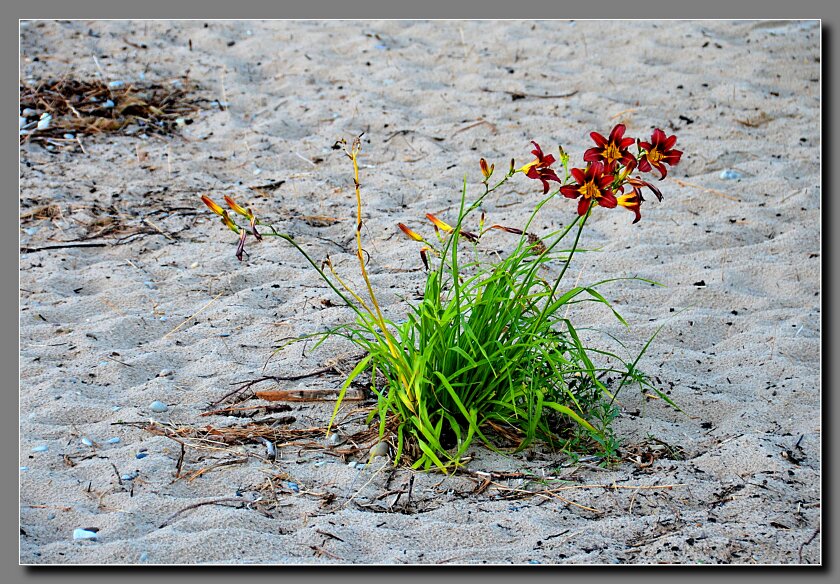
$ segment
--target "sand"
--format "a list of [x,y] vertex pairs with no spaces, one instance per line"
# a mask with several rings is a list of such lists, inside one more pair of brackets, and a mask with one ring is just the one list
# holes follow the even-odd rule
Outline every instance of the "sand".
[[[206,101],[178,135],[110,134],[83,138],[81,148],[48,150],[31,143],[21,146],[20,561],[26,564],[494,564],[729,563],[792,564],[821,562],[820,291],[820,32],[818,22],[374,22],[72,22],[24,23],[21,32],[21,77],[32,84],[58,77],[171,83],[187,74]],[[616,426],[627,459],[609,470],[538,447],[508,458],[474,444],[470,471],[561,476],[574,489],[510,500],[511,490],[543,486],[498,474],[481,494],[474,473],[447,477],[394,469],[378,458],[362,469],[347,465],[366,456],[336,457],[322,444],[280,447],[273,462],[262,445],[186,449],[178,480],[179,443],[126,423],[156,420],[160,427],[243,426],[242,417],[200,415],[238,383],[265,375],[292,376],[352,360],[355,349],[336,343],[304,354],[298,347],[271,358],[278,339],[322,330],[352,318],[291,247],[276,239],[249,245],[247,261],[235,260],[236,240],[202,206],[199,195],[233,195],[293,234],[318,259],[328,254],[354,282],[352,232],[354,208],[350,167],[334,142],[365,132],[361,172],[366,200],[365,238],[373,281],[387,313],[397,319],[423,288],[417,246],[399,235],[398,221],[421,229],[425,212],[452,219],[464,174],[477,193],[480,156],[505,168],[511,155],[526,163],[532,138],[552,152],[561,143],[575,162],[590,145],[589,130],[607,133],[617,121],[642,138],[655,126],[676,134],[685,157],[661,185],[666,199],[646,202],[640,224],[625,210],[597,210],[583,237],[583,246],[601,251],[576,258],[570,277],[583,282],[616,276],[640,276],[664,283],[663,288],[625,281],[603,288],[632,326],[625,328],[602,309],[578,313],[581,324],[614,334],[635,351],[661,326],[662,330],[639,364],[686,413],[626,388]],[[522,223],[538,194],[536,184],[521,178],[484,207],[493,222]],[[324,426],[333,403],[294,403],[291,429]],[[264,389],[337,388],[342,378],[335,373],[259,386]],[[560,199],[546,208],[537,227],[547,230],[574,219],[574,204]],[[84,238],[99,247],[39,248]],[[96,540],[73,540],[76,528],[97,528]],[[168,404],[165,413],[149,409],[154,399]],[[51,215],[26,213],[53,205]]]

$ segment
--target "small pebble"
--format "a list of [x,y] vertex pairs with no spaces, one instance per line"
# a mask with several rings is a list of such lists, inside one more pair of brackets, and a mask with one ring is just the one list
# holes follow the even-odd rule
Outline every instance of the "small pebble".
[[40,229],[37,227],[27,227],[29,228],[24,228],[24,230],[26,234],[31,236],[35,234]]
[[40,445],[32,448],[32,452],[44,452],[48,451],[49,446],[45,445]]
[[19,116],[19,129],[23,129],[23,127],[27,124],[27,120],[26,118],[21,116],[20,118]]
[[166,412],[168,410],[168,406],[162,402],[156,400],[151,403],[149,407],[153,412],[160,413]]
[[134,472],[121,475],[121,480],[126,481],[131,481],[135,479],[139,476],[139,472],[135,471]]
[[120,443],[121,439],[118,437],[113,437],[109,439],[108,438],[107,443],[111,444],[115,444]]
[[113,412],[117,412],[121,410],[121,406],[113,406],[112,409]]
[[291,482],[287,482],[286,485],[289,489],[296,493],[300,491],[299,485],[297,483]]
[[542,563],[538,560],[534,559],[530,560],[529,559],[529,564],[540,564]]
[[155,289],[156,287],[153,281],[144,281],[143,283],[147,288],[151,289]]
[[190,266],[190,268],[197,268],[199,267],[199,263],[197,262],[193,262]]
[[28,471],[29,469],[29,467],[27,466],[20,466],[20,471],[23,472]]
[[389,445],[385,442],[379,442],[371,448],[370,453],[370,458],[372,459],[378,457],[387,457],[389,452]]
[[344,441],[342,435],[337,432],[334,432],[328,435],[328,443],[334,446],[341,445]]
[[45,130],[49,128],[51,122],[52,116],[48,113],[44,113],[41,117],[37,124],[37,130]]
[[98,538],[98,534],[96,532],[80,528],[76,528],[73,532],[73,540],[93,540]]
[[352,468],[356,468],[357,466],[357,462],[355,461],[350,461],[349,463],[348,461],[348,466]]
[[148,560],[148,553],[146,552],[142,552],[139,558],[140,563],[141,562],[144,562]]
[[186,125],[186,122],[184,118],[182,117],[178,117],[180,118],[176,118],[175,122],[177,126],[182,126]]
[[90,438],[86,437],[82,437],[81,440],[82,443],[87,446],[91,447],[93,446],[93,442]]
[[720,178],[726,180],[734,180],[742,178],[744,176],[740,172],[730,169],[724,169],[720,174]]
[[75,139],[75,138],[74,134],[70,133],[65,133],[63,136],[64,139],[72,140]]
[[125,82],[121,80],[116,80],[109,82],[108,86],[110,87],[108,88],[114,89],[121,88],[125,86]]
[[172,370],[168,369],[162,369],[157,375],[157,377],[166,377],[171,376],[175,373]]
[[106,109],[110,109],[114,107],[115,105],[113,101],[109,99],[104,102],[103,101],[102,107]]
[[135,456],[136,459],[142,459],[148,456],[148,453],[144,452],[138,452]]
[[31,117],[37,115],[37,111],[33,109],[29,108],[25,108],[21,113],[22,116]]
[[56,514],[52,512],[51,512],[47,515],[47,519],[50,520],[52,520],[56,518]]
[[162,316],[160,316],[159,319],[160,321],[164,321],[164,322],[168,320],[168,317],[164,315]]
[[219,336],[222,337],[229,337],[230,335],[230,333],[220,333]]

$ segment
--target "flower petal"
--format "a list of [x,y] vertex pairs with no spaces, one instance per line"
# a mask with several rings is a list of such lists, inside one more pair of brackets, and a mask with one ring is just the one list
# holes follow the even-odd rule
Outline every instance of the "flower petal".
[[607,145],[608,141],[605,137],[597,132],[590,132],[590,136],[597,145],[602,148]]
[[581,216],[585,214],[589,210],[591,199],[583,197],[579,200],[578,207],[578,214]]

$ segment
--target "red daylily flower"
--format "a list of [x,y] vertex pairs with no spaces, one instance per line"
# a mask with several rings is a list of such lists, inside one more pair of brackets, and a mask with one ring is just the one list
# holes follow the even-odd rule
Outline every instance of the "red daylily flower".
[[635,165],[635,158],[627,149],[636,141],[632,138],[624,138],[626,127],[624,124],[617,124],[611,132],[608,139],[596,132],[589,134],[598,146],[588,149],[584,154],[583,159],[588,162],[593,162],[600,161],[604,162],[607,170],[613,170],[615,163],[620,161],[624,166]]
[[578,212],[582,217],[589,209],[591,204],[596,203],[607,208],[614,208],[617,204],[616,197],[609,188],[615,178],[612,174],[605,174],[605,167],[602,162],[598,161],[589,164],[585,170],[573,167],[570,172],[577,183],[563,186],[559,189],[562,195],[568,198],[581,198],[578,204]]
[[645,151],[639,159],[638,169],[643,172],[650,172],[652,167],[656,167],[661,175],[660,180],[664,179],[667,174],[667,170],[663,163],[673,166],[679,163],[681,156],[683,152],[675,149],[673,147],[677,139],[676,135],[668,137],[661,129],[656,128],[653,133],[649,142],[638,141],[639,147]]
[[411,239],[418,242],[424,242],[423,237],[413,231],[404,224],[402,223],[398,223],[398,227],[403,231],[403,233]]
[[632,191],[628,194],[624,194],[624,184],[620,188],[621,195],[616,196],[617,204],[635,213],[634,224],[641,219],[640,206],[645,200],[642,195],[642,188],[647,187],[655,194],[660,202],[663,198],[660,190],[652,184],[637,177],[638,178],[629,178],[625,181],[632,187]]
[[528,177],[542,182],[544,189],[544,194],[548,193],[549,187],[548,181],[551,180],[561,183],[563,182],[557,177],[555,171],[549,167],[556,161],[552,154],[544,155],[540,147],[536,142],[532,141],[535,148],[532,152],[537,159],[527,164],[520,169]]

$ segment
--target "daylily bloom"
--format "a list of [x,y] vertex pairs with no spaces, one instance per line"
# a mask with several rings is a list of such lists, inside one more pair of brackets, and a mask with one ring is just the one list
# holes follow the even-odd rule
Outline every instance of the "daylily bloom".
[[581,197],[578,206],[578,213],[582,216],[588,211],[591,205],[595,203],[607,208],[614,208],[618,203],[610,188],[615,176],[605,173],[605,167],[602,162],[597,161],[589,164],[586,169],[572,168],[571,173],[576,183],[563,186],[559,190],[566,198],[576,198]]
[[229,196],[225,194],[224,199],[225,201],[231,209],[238,214],[243,216],[250,220],[253,218],[253,214],[249,209],[245,209],[240,206]]
[[402,223],[398,223],[398,227],[402,230],[404,234],[414,241],[424,242],[423,237],[413,231],[404,224]]
[[545,195],[549,189],[548,181],[552,180],[562,184],[562,182],[557,176],[554,170],[549,167],[556,161],[552,154],[544,155],[540,147],[536,142],[532,141],[535,148],[531,153],[535,155],[536,159],[520,168],[523,173],[530,178],[542,181]]
[[202,195],[201,199],[205,204],[209,208],[215,213],[222,216],[225,211],[222,208],[206,195]]
[[632,190],[629,194],[624,194],[624,184],[620,188],[621,194],[616,197],[617,204],[626,208],[635,213],[634,224],[641,219],[640,208],[641,203],[645,201],[642,195],[641,189],[645,187],[649,188],[661,202],[662,198],[662,194],[660,190],[652,184],[637,177],[638,178],[627,178],[626,183],[632,186]]
[[639,148],[645,150],[639,159],[638,169],[643,172],[650,172],[652,167],[656,167],[661,175],[660,180],[664,179],[667,174],[667,170],[663,163],[673,166],[679,163],[683,151],[672,149],[677,139],[676,135],[668,137],[662,130],[657,128],[653,131],[650,142],[638,142]]
[[608,139],[597,132],[591,132],[590,136],[598,146],[588,149],[584,154],[583,159],[588,162],[604,161],[607,170],[612,170],[616,162],[620,162],[624,165],[635,164],[635,158],[627,149],[636,141],[632,138],[623,138],[626,128],[624,124],[617,124],[611,132]]
[[489,179],[493,172],[495,167],[495,163],[488,166],[487,162],[484,158],[480,158],[480,167],[485,180]]

